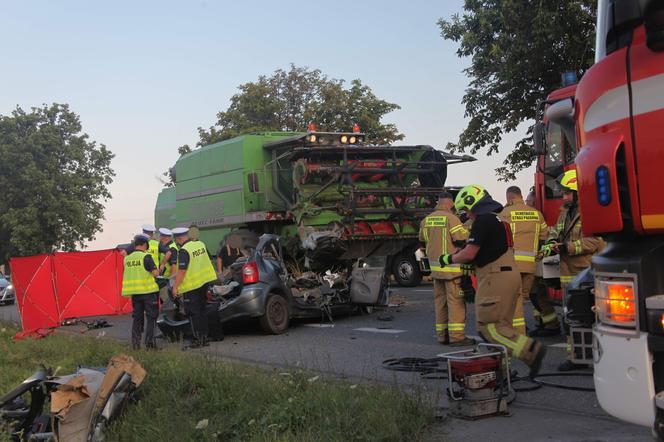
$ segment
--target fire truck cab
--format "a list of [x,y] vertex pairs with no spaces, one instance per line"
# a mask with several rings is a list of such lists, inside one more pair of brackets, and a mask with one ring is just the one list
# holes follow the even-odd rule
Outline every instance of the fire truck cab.
[[575,121],[578,152],[576,160],[580,207],[584,233],[591,235],[602,235],[608,243],[606,249],[593,260],[596,323],[593,328],[594,381],[599,402],[608,413],[625,421],[650,427],[661,440],[664,436],[664,199],[661,181],[664,164],[664,4],[661,0],[600,0],[598,7],[595,64],[587,71],[577,87],[574,102],[566,101],[558,111],[559,118]]
[[534,185],[538,210],[544,215],[548,225],[554,225],[558,217],[562,203],[562,189],[556,179],[568,169],[573,167],[576,154],[575,134],[573,124],[564,127],[559,123],[550,120],[547,115],[551,108],[566,100],[573,100],[576,88],[575,78],[570,81],[575,83],[569,84],[550,93],[544,101],[540,101],[537,111],[537,121],[534,127],[534,146],[537,157]]

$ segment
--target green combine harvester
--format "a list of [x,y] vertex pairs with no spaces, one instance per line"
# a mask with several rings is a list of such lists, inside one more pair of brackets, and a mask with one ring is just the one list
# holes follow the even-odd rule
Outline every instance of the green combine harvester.
[[364,133],[335,133],[311,131],[307,132],[271,132],[248,134],[200,148],[181,157],[171,171],[175,186],[162,189],[158,197],[155,212],[155,224],[160,227],[197,227],[210,252],[215,253],[224,237],[234,229],[247,229],[257,234],[270,233],[281,235],[288,259],[295,268],[320,272],[341,267],[359,258],[386,256],[388,268],[401,286],[415,286],[421,281],[422,273],[414,257],[418,242],[418,232],[421,219],[433,210],[437,194],[445,187],[448,164],[473,161],[473,157],[447,154],[425,145],[410,146],[366,145]]

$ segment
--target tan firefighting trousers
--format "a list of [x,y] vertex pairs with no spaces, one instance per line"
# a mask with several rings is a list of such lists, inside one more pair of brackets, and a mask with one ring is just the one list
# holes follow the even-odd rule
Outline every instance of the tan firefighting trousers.
[[516,331],[512,324],[513,319],[521,284],[521,278],[515,263],[512,250],[509,250],[494,262],[482,267],[476,267],[476,273],[478,285],[475,302],[478,331],[486,341],[506,346],[508,353],[530,365],[534,360],[541,347],[539,343]]
[[560,330],[560,324],[555,310],[548,298],[547,289],[542,281],[540,281],[536,290],[533,314],[538,327],[543,327],[549,329]]
[[444,342],[447,334],[451,343],[463,340],[465,337],[465,304],[463,298],[463,293],[460,286],[460,277],[449,280],[434,279],[434,299],[436,326],[436,334],[438,342]]
[[513,322],[513,327],[521,334],[526,334],[526,324],[524,312],[524,303],[526,299],[529,299],[529,294],[534,281],[534,274],[530,273],[520,273],[521,277],[521,289],[516,304]]

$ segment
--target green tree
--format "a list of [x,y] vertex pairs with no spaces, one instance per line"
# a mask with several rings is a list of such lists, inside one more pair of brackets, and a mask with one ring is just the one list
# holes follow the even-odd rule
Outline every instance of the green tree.
[[318,69],[311,70],[307,68],[291,65],[289,70],[277,70],[270,76],[260,76],[257,81],[239,85],[239,92],[232,97],[228,109],[218,113],[216,124],[208,129],[199,128],[199,147],[242,134],[257,131],[306,131],[307,124],[312,121],[317,123],[320,131],[338,131],[351,130],[353,123],[358,123],[369,139],[375,142],[392,142],[404,138],[393,124],[386,124],[381,121],[385,115],[401,107],[376,97],[369,86],[363,85],[359,79],[351,81],[348,88],[344,80],[330,79]]
[[100,231],[104,207],[102,203],[110,198],[108,186],[112,181],[114,173],[110,166],[113,155],[103,144],[98,145],[83,132],[79,117],[65,104],[51,104],[27,112],[18,107],[8,116],[0,115],[0,188],[4,192],[0,201],[0,262],[6,262],[10,256],[23,256],[48,252],[55,249],[72,250],[83,246],[84,242],[94,239],[96,232]]
[[[473,153],[485,148],[488,155],[497,152],[504,134],[515,131],[521,123],[535,121],[537,101],[545,98],[548,93],[561,86],[561,72],[573,70],[580,75],[592,64],[594,55],[594,25],[596,12],[594,0],[562,0],[558,1],[528,0],[465,0],[463,15],[455,14],[449,20],[439,19],[442,38],[459,43],[458,57],[471,57],[471,66],[463,71],[471,78],[462,101],[468,122],[457,143],[448,143],[448,149],[462,152],[468,150]],[[502,166],[496,170],[501,179],[514,179],[516,172],[528,167],[533,161],[531,132],[529,128],[527,136],[518,141]]]

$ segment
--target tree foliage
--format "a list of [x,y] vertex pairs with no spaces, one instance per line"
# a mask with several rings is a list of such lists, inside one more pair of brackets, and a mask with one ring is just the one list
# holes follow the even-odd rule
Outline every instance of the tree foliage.
[[103,202],[110,198],[108,186],[112,181],[114,173],[110,166],[113,155],[103,144],[98,145],[83,132],[79,117],[64,103],[33,108],[29,113],[18,107],[8,116],[0,115],[0,188],[3,192],[0,202],[0,262],[6,262],[10,256],[22,256],[48,252],[55,249],[72,250],[95,237],[96,232],[100,231],[103,217]]
[[[463,15],[455,14],[448,20],[440,19],[438,23],[443,39],[459,42],[458,57],[471,57],[471,66],[463,71],[471,78],[463,99],[468,124],[459,137],[458,143],[448,143],[448,149],[474,153],[485,148],[488,155],[497,152],[504,134],[515,131],[521,123],[535,120],[537,102],[553,90],[561,87],[561,72],[574,70],[580,75],[592,64],[594,53],[594,26],[596,10],[594,0],[562,0],[558,1],[528,0],[465,0]],[[513,149],[497,172],[502,179],[514,179],[516,172],[529,166],[533,159],[530,128],[526,137],[517,142]]]
[[239,92],[232,97],[228,109],[217,113],[217,123],[208,129],[199,128],[199,147],[246,133],[261,131],[305,131],[309,122],[316,122],[320,131],[348,131],[357,122],[371,141],[389,143],[403,138],[394,124],[385,123],[381,121],[385,115],[401,107],[376,97],[370,88],[357,79],[347,84],[344,80],[330,79],[318,69],[311,70],[307,68],[291,65],[289,70],[277,70],[270,76],[260,76],[257,81],[239,85]]

